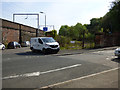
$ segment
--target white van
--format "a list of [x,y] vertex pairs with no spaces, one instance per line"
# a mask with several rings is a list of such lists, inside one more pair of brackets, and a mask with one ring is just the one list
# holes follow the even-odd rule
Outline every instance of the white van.
[[31,38],[30,43],[30,48],[32,51],[39,50],[43,52],[44,54],[47,53],[57,53],[60,49],[59,43],[55,41],[52,37],[34,37],[36,38]]

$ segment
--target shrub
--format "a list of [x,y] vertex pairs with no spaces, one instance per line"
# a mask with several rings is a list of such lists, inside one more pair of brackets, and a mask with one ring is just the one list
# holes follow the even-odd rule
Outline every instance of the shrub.
[[71,39],[67,37],[63,36],[56,36],[55,39],[58,43],[59,41],[59,43],[61,47],[65,47],[67,45],[65,44],[70,44]]

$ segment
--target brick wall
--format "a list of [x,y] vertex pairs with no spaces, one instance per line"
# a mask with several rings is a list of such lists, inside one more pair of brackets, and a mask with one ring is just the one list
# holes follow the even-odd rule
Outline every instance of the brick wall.
[[[30,40],[31,37],[36,37],[36,30],[37,28],[32,27],[17,23],[3,19],[0,19],[0,23],[1,21],[2,23],[0,26],[1,30],[0,28],[0,31],[2,35],[1,39],[0,37],[1,41],[1,42],[6,43],[8,43],[12,41],[16,41],[21,43],[23,41]],[[44,33],[44,31],[40,30],[39,31],[38,37],[39,36],[45,36]]]
[[19,31],[18,30],[14,30],[5,28],[2,28],[2,35],[3,37],[2,38],[3,42],[8,42],[15,41],[19,42]]
[[101,33],[96,33],[95,42],[95,47],[102,47],[115,46],[119,46],[120,44],[120,32],[116,32],[116,33],[109,34]]

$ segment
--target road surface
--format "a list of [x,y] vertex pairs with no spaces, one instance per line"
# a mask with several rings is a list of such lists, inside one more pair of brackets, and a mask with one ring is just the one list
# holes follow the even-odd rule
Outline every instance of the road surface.
[[54,54],[44,55],[40,53],[33,53],[27,48],[23,49],[22,47],[22,49],[10,50],[3,51],[2,58],[2,71],[3,88],[39,88],[54,84],[70,80],[77,78],[86,76],[90,75],[104,71],[116,68],[118,68],[118,65],[119,61],[114,55],[114,50],[84,50],[78,51],[77,49],[77,54],[74,50],[74,54],[72,51],[67,54],[63,54],[63,51],[62,53]]

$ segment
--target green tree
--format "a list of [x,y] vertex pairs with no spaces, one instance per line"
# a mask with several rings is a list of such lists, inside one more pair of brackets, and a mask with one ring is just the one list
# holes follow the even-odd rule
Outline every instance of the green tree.
[[120,21],[120,1],[115,0],[117,1],[112,2],[110,10],[103,18],[102,21],[102,26],[104,30],[105,34],[106,33],[112,32],[110,33],[114,32],[118,32],[119,31]]
[[65,25],[61,26],[61,27],[59,31],[59,35],[64,36],[68,36],[69,34],[68,35],[69,26],[68,25]]
[[53,30],[51,31],[52,33],[53,38],[55,38],[57,35],[57,30]]
[[70,28],[69,26],[69,31],[68,31],[69,33],[69,37],[73,40],[77,40],[78,38],[78,31],[73,27],[75,26],[71,26]]
[[98,33],[101,28],[101,23],[102,17],[100,18],[92,18],[90,21],[90,25],[87,26],[87,27],[89,31],[90,32],[94,34],[95,34],[97,31]]
[[85,33],[87,29],[86,26],[81,24],[82,23],[78,23],[74,26],[72,26],[70,27],[66,25],[62,26],[61,27],[59,31],[59,35],[71,38],[73,40],[81,40],[83,36],[83,32],[85,31]]
[[83,33],[87,31],[87,30],[86,26],[81,24],[82,23],[77,23],[74,27],[78,38],[76,39],[81,40],[83,37]]

